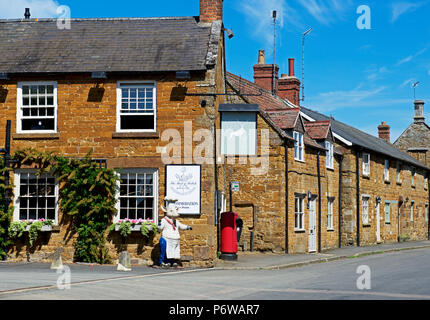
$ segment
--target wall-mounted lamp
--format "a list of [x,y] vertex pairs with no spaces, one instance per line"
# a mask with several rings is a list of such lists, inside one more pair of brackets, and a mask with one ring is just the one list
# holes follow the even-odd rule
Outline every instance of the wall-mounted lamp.
[[407,197],[406,196],[405,203],[409,202],[409,198]]
[[377,204],[381,203],[381,199],[382,200],[380,196],[377,196],[376,199],[376,203],[379,203]]

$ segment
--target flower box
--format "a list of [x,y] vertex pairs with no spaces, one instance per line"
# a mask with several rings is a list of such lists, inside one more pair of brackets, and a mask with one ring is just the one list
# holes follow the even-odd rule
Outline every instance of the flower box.
[[[140,233],[142,225],[138,224],[134,225],[132,225],[131,228],[132,233],[134,231],[139,231]],[[115,231],[119,231],[120,229],[120,225],[116,224],[118,225],[115,225]],[[150,231],[152,231],[152,227],[151,225],[147,225],[147,229]]]
[[[52,225],[43,225],[40,231],[43,232],[48,232],[52,231]],[[27,225],[26,227],[26,231],[29,231],[30,229],[30,225]]]

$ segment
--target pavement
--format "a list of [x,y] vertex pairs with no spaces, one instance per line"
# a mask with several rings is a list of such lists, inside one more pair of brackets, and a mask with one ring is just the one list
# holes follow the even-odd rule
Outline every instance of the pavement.
[[305,254],[281,254],[254,252],[238,252],[238,261],[229,261],[217,259],[215,263],[215,269],[230,270],[275,270],[296,267],[315,263],[319,263],[349,258],[356,258],[362,256],[407,250],[426,248],[430,248],[430,241],[415,241],[413,242],[405,242],[355,247],[346,247],[327,250],[321,253]]

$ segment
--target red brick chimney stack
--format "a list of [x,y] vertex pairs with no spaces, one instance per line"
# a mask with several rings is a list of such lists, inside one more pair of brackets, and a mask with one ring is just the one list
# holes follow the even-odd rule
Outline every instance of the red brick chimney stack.
[[223,18],[223,0],[200,0],[200,22],[206,23],[210,23],[214,21],[221,20],[222,22]]
[[279,71],[279,67],[277,65],[269,64],[265,64],[265,50],[259,50],[258,64],[254,65],[254,83],[262,88],[272,92],[273,88],[273,75],[275,71],[275,95],[277,92],[277,87],[279,75],[278,76]]
[[387,122],[382,122],[381,125],[378,126],[378,132],[379,138],[386,140],[388,142],[390,142],[390,126],[385,123]]
[[289,101],[298,106],[299,106],[300,102],[300,85],[301,83],[299,79],[295,77],[294,66],[294,59],[290,58],[289,61],[289,75],[282,74],[278,82],[278,96]]

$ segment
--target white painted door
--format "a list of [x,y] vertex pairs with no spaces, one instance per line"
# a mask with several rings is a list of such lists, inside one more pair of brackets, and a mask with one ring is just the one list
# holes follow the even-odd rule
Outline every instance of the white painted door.
[[316,239],[316,202],[315,200],[311,200],[309,204],[309,241],[308,245],[309,249],[309,252],[316,252],[316,244],[317,246]]
[[377,242],[379,243],[381,242],[381,238],[380,221],[380,203],[377,203],[376,210],[376,232]]

